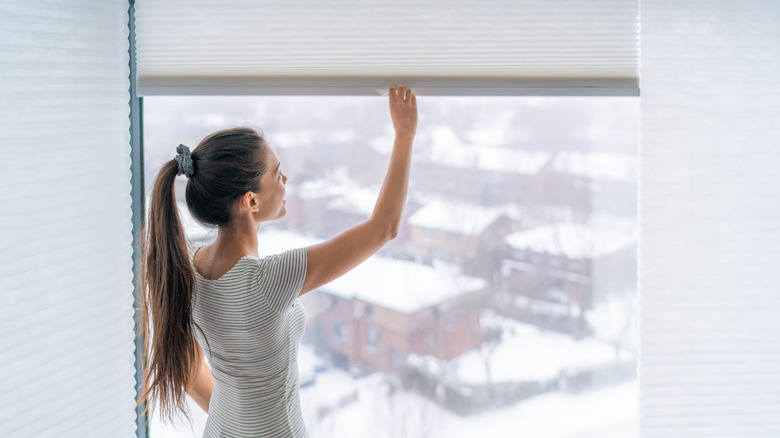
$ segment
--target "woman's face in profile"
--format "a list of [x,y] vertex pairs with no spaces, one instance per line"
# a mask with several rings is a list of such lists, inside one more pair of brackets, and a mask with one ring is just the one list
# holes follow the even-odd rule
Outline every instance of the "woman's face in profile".
[[261,181],[261,189],[259,193],[260,211],[261,220],[267,221],[282,218],[286,213],[286,202],[285,198],[287,177],[284,174],[281,168],[281,164],[272,149],[269,146],[266,150],[266,159],[267,167]]

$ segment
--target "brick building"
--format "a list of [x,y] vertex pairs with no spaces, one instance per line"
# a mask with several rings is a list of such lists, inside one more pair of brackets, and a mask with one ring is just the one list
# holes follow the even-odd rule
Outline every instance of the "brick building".
[[452,359],[480,343],[482,334],[479,317],[485,298],[486,282],[481,279],[457,274],[445,269],[404,261],[375,256],[335,281],[304,297],[304,303],[310,316],[310,330],[318,349],[326,351],[337,366],[364,373],[376,371],[391,372],[411,353],[430,355],[444,359]]

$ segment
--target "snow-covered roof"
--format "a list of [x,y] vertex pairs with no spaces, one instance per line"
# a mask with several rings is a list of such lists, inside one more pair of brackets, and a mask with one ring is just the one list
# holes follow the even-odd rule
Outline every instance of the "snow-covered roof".
[[466,132],[465,136],[471,143],[480,145],[481,146],[486,146],[499,147],[505,145],[507,141],[508,130],[494,127],[479,127]]
[[339,196],[346,190],[346,182],[341,181],[330,178],[321,178],[319,179],[306,181],[296,186],[287,187],[287,194],[293,194],[302,199],[307,200],[318,199]]
[[581,223],[564,222],[537,227],[516,232],[507,236],[505,240],[510,247],[558,256],[562,255],[572,259],[595,258],[613,253],[635,244],[636,238],[634,234],[620,230],[607,229]]
[[265,132],[265,136],[268,140],[272,148],[287,149],[299,147],[308,146],[319,143],[344,143],[354,141],[357,137],[357,132],[353,129],[310,129],[280,130],[277,131],[269,130]]
[[327,177],[308,181],[289,191],[293,193],[300,198],[306,200],[329,198],[325,208],[331,210],[343,211],[370,216],[373,211],[379,192],[379,187],[361,185],[348,177],[346,168],[340,168]]
[[505,208],[491,208],[473,204],[458,203],[441,200],[433,200],[425,205],[409,217],[407,223],[412,226],[441,230],[463,235],[479,235],[505,213]]
[[[420,135],[420,146],[415,148],[415,160],[439,164],[453,167],[475,169],[487,171],[515,173],[530,175],[536,174],[549,160],[550,154],[545,152],[495,146],[490,144],[495,143],[495,139],[485,143],[475,143],[461,139],[450,126],[432,126]],[[393,138],[381,137],[371,141],[371,147],[381,153],[389,154],[392,149]]]
[[[456,273],[446,267],[433,267],[423,264],[377,256],[373,256],[343,276],[319,289],[344,298],[353,298],[404,313],[412,313],[461,295],[481,290],[486,286],[485,280]],[[258,250],[260,256],[275,254],[291,249],[310,246],[322,242],[320,238],[305,236],[289,231],[274,229],[265,230],[261,227],[258,237]]]
[[328,202],[326,206],[327,210],[333,210],[359,214],[367,217],[372,214],[379,194],[379,187],[373,187],[359,186],[355,185],[346,189],[341,196]]
[[635,156],[625,154],[592,152],[570,151],[558,152],[553,160],[552,167],[555,172],[569,174],[596,179],[602,179],[624,181],[632,181],[636,180],[637,174],[637,161]]
[[273,131],[266,133],[266,137],[273,148],[286,149],[310,145],[314,142],[316,135],[315,131],[302,129],[301,130]]
[[626,234],[636,236],[638,231],[637,228],[637,219],[634,217],[618,216],[610,214],[597,214],[591,216],[588,222],[594,227],[601,229],[607,229],[613,232]]
[[485,280],[455,273],[443,268],[436,268],[422,264],[406,261],[374,256],[343,276],[322,287],[322,290],[344,298],[354,298],[403,313],[410,314],[428,307],[444,302],[453,298],[483,289],[487,285]]

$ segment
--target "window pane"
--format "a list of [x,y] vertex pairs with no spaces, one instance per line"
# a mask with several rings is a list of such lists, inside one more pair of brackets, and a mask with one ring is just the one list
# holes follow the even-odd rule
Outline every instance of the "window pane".
[[[636,170],[638,100],[633,98],[466,98],[418,96],[419,119],[408,198],[399,236],[358,268],[301,299],[307,311],[308,325],[298,353],[301,375],[309,376],[301,390],[301,404],[311,437],[346,436],[473,437],[491,430],[498,436],[516,436],[517,429],[553,437],[615,436],[638,437],[636,367]],[[287,217],[261,225],[258,242],[261,255],[317,243],[369,218],[388,164],[394,136],[385,97],[309,97],[158,97],[145,99],[147,187],[164,161],[172,159],[179,142],[194,148],[204,136],[219,129],[245,125],[262,130],[287,174]],[[183,194],[186,178],[180,178],[175,189],[190,240],[207,243],[216,238],[217,231],[196,223],[188,215]],[[153,422],[153,435],[164,426]],[[194,416],[206,414],[193,406]]]

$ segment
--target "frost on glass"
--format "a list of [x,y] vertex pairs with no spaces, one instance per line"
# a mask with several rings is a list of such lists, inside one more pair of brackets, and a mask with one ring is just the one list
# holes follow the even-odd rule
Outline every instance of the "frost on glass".
[[[638,100],[630,98],[450,98],[418,97],[419,119],[408,198],[399,236],[373,257],[343,277],[302,297],[309,321],[299,352],[302,407],[310,437],[424,437],[523,436],[569,437],[638,436],[636,369],[636,224]],[[147,188],[163,162],[172,158],[179,142],[194,148],[202,137],[218,129],[247,125],[263,131],[287,175],[287,217],[260,227],[259,250],[262,255],[318,243],[369,217],[382,182],[393,143],[393,132],[385,97],[276,97],[204,98],[146,98],[145,103]],[[152,436],[198,436],[207,416],[192,402],[193,425],[152,423]],[[178,178],[176,190],[188,238],[197,242],[211,242],[218,232],[191,220],[183,200],[184,178]]]

